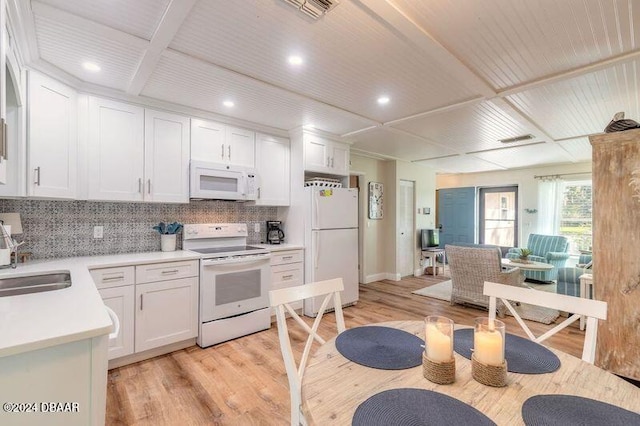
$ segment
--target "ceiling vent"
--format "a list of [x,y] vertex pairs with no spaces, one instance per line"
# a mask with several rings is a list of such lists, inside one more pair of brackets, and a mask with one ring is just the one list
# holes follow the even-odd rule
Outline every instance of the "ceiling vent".
[[315,19],[319,18],[339,4],[339,0],[283,0],[287,3],[295,7],[307,15]]
[[515,137],[504,139],[499,140],[499,142],[504,143],[512,143],[530,140],[535,138],[535,136],[531,134],[526,134],[528,135],[523,135]]

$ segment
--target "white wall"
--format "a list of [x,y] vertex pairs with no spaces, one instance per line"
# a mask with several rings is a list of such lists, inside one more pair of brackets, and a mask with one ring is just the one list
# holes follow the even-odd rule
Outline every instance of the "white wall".
[[590,179],[591,167],[591,162],[512,170],[462,174],[438,175],[436,179],[436,189],[464,187],[486,187],[510,185],[518,185],[519,226],[518,235],[520,245],[527,241],[528,235],[537,231],[537,214],[526,213],[524,209],[535,209],[540,210],[540,204],[545,200],[538,200],[538,181],[533,176],[577,173],[566,178],[583,176]]
[[[417,236],[417,229],[433,227],[435,222],[435,198],[436,178],[435,171],[429,168],[405,162],[389,160],[379,160],[353,154],[351,154],[351,170],[355,173],[362,173],[364,177],[360,201],[364,217],[362,221],[364,228],[364,250],[363,263],[365,282],[370,282],[382,279],[399,279],[397,268],[397,245],[396,238],[397,206],[396,197],[400,184],[400,180],[414,181],[415,195],[415,206],[421,208],[428,207],[432,210],[430,215],[416,215],[415,226]],[[368,185],[371,181],[384,183],[384,217],[380,220],[374,220],[368,219]],[[420,253],[417,247],[417,238],[414,259],[414,269],[420,269]]]

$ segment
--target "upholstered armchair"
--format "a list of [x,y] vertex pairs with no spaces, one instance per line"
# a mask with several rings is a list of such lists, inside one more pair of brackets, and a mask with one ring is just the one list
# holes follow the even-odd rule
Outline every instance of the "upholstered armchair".
[[[536,234],[530,234],[528,240],[526,247],[533,252],[529,256],[529,260],[550,264],[555,267],[548,271],[524,271],[525,277],[530,279],[548,282],[556,279],[558,274],[558,269],[565,266],[566,261],[569,257],[568,248],[569,250],[569,243],[566,237]],[[520,248],[511,248],[507,253],[506,257],[510,259],[517,259],[520,255]]]
[[[586,273],[593,273],[591,267],[592,255],[584,254],[579,257],[578,264],[574,267],[567,267],[559,268],[558,272],[556,293],[560,294],[580,297],[580,282],[579,277]],[[593,295],[589,295],[591,299]]]
[[[517,286],[523,286],[521,273],[519,267],[503,271],[501,264],[501,250],[497,247],[462,246],[446,245],[445,248],[447,261],[449,266],[452,284],[451,304],[467,304],[487,308],[489,303],[489,297],[483,295],[484,282],[488,281]],[[505,308],[500,301],[497,307],[500,315],[504,313]]]

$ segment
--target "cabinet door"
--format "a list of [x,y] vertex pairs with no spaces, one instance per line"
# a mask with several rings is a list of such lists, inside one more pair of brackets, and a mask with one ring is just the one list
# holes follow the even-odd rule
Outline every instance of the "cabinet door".
[[333,143],[331,153],[331,166],[334,174],[345,175],[349,175],[349,146],[345,144],[337,143]]
[[76,198],[77,137],[77,95],[74,90],[54,80],[33,72],[29,76],[28,130],[29,140],[29,186],[29,195],[34,196],[61,198]]
[[191,119],[191,159],[193,160],[213,162],[218,163],[225,162],[226,158],[225,141],[225,126],[214,122],[196,119]]
[[145,114],[145,193],[144,197],[145,201],[164,202],[176,202],[189,203],[189,145],[190,124],[188,118],[182,116],[146,109]]
[[305,170],[329,173],[331,172],[330,166],[330,158],[327,141],[313,136],[305,136],[304,143],[304,152]]
[[134,286],[130,285],[99,290],[99,292],[105,305],[112,309],[118,317],[120,324],[120,331],[118,336],[114,339],[109,339],[108,359],[113,359],[134,353],[134,301],[135,293]]
[[89,157],[89,187],[88,198],[95,200],[133,201],[143,201],[144,143],[144,110],[137,106],[91,97],[89,101],[89,141],[88,145]]
[[226,129],[226,144],[225,148],[228,162],[233,165],[243,166],[252,168],[255,167],[255,133],[251,131],[243,129],[228,126]]
[[194,277],[175,280],[136,285],[135,351],[139,352],[192,338],[197,336],[198,308],[198,277]]
[[256,166],[260,181],[258,195],[255,205],[283,206],[288,206],[290,203],[290,153],[289,140],[261,134],[258,133],[256,143]]

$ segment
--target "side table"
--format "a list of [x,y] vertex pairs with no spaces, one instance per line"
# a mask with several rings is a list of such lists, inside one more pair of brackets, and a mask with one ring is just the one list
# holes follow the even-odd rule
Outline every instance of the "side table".
[[[591,294],[593,293],[593,274],[583,274],[579,276],[580,286],[580,297],[585,298],[591,298]],[[580,318],[580,330],[585,330],[585,318],[584,316]]]
[[432,266],[433,277],[437,275],[437,267],[438,269],[437,260],[437,256],[442,255],[443,257],[442,266],[443,264],[443,272],[446,264],[446,254],[445,249],[441,248],[430,248],[432,249],[421,250],[421,256],[423,260],[429,258]]

